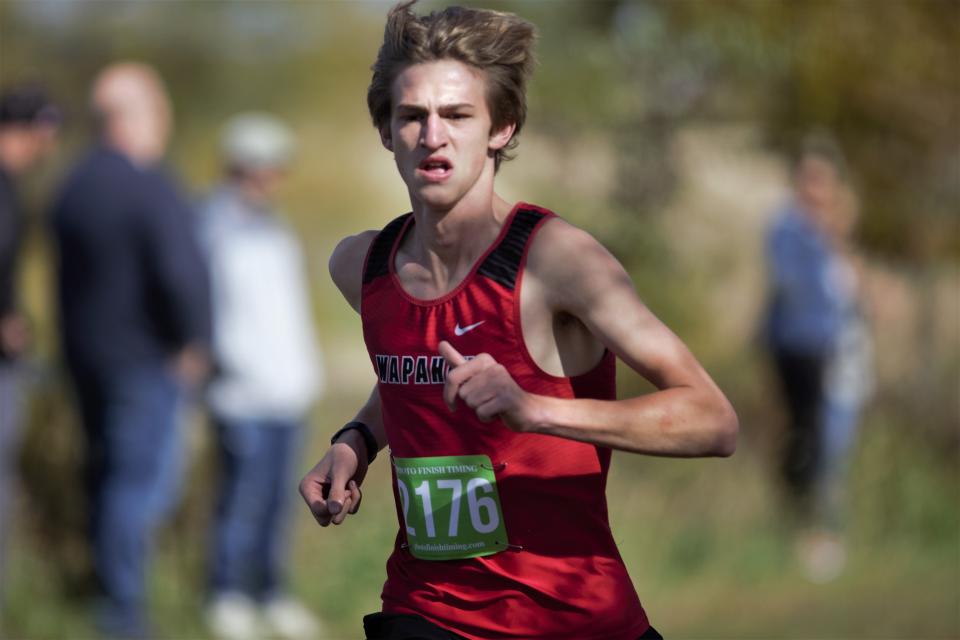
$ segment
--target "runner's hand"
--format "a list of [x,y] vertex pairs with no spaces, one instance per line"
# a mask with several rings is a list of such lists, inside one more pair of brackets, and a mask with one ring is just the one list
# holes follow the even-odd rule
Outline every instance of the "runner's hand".
[[299,485],[299,491],[314,517],[321,526],[325,527],[332,523],[338,525],[342,523],[348,514],[355,514],[359,510],[362,494],[359,488],[367,472],[367,456],[362,437],[355,431],[347,431],[330,448],[320,461],[308,472]]
[[488,354],[483,353],[468,361],[446,341],[441,341],[438,346],[439,352],[450,366],[443,391],[444,400],[451,411],[455,411],[458,396],[484,423],[499,418],[511,429],[522,432],[532,430],[536,423],[535,396],[522,390],[503,366]]

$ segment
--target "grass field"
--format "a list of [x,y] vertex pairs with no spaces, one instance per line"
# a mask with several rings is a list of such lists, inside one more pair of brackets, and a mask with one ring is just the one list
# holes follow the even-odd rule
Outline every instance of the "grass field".
[[[849,533],[851,556],[847,572],[831,584],[815,585],[805,580],[794,560],[791,530],[782,520],[766,462],[747,437],[735,457],[727,460],[663,460],[615,454],[608,491],[612,528],[638,591],[654,624],[669,638],[864,638],[960,638],[960,506],[958,469],[931,447],[911,440],[909,433],[874,416],[867,423],[853,467],[852,520]],[[378,608],[384,562],[397,529],[386,467],[379,461],[368,476],[362,512],[340,528],[319,529],[298,502],[291,577],[293,590],[327,621],[329,640],[360,638],[360,617]],[[205,525],[211,493],[202,429],[195,439],[195,463],[183,508],[160,536],[151,584],[153,614],[162,638],[179,639],[207,638],[201,618]],[[54,559],[64,551],[47,549],[23,527],[17,528],[2,637],[11,640],[77,639],[94,637],[81,600],[66,597]],[[336,425],[362,399],[359,393],[335,392],[317,413]],[[319,419],[307,460],[320,455],[329,427]]]

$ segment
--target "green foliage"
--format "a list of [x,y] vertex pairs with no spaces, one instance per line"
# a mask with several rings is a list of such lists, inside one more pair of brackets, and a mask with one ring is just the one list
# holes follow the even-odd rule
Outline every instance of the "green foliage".
[[845,148],[864,199],[862,240],[871,251],[914,262],[960,256],[960,230],[956,204],[960,190],[960,125],[960,77],[955,68],[960,55],[960,4],[946,0],[845,0],[838,2],[788,2],[784,0],[682,0],[670,1],[635,0],[627,2],[561,3],[515,2],[508,6],[542,26],[541,56],[549,61],[535,82],[533,100],[540,108],[541,125],[554,135],[575,134],[578,127],[603,125],[617,144],[621,166],[621,203],[631,211],[648,211],[662,204],[674,186],[668,150],[674,130],[689,120],[753,119],[764,129],[772,147],[792,156],[802,135],[819,126],[832,130]]

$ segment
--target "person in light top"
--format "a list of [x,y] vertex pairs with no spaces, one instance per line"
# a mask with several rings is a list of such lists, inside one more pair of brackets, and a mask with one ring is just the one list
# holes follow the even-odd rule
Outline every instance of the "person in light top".
[[276,633],[285,637],[316,637],[321,627],[311,612],[287,593],[285,578],[290,502],[296,482],[295,469],[304,441],[307,417],[322,388],[323,372],[311,311],[309,285],[299,241],[274,204],[275,194],[293,154],[294,138],[288,127],[273,115],[246,112],[230,119],[223,129],[221,149],[226,174],[201,211],[201,238],[210,270],[213,307],[213,356],[216,370],[207,390],[220,466],[218,496],[213,529],[207,620],[215,636],[228,639],[257,638]]

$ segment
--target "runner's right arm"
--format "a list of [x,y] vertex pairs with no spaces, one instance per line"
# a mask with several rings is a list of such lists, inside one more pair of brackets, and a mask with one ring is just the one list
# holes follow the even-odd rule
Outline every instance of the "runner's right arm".
[[[357,514],[362,498],[360,487],[368,470],[368,452],[364,439],[356,429],[344,432],[330,447],[321,459],[305,476],[299,486],[300,493],[318,523],[325,527],[331,524],[340,525],[348,514]],[[374,387],[367,401],[353,420],[366,424],[377,439],[378,450],[384,446],[383,426],[378,389]]]
[[[300,493],[320,526],[340,525],[348,514],[356,514],[362,499],[360,487],[367,471],[368,452],[366,443],[358,430],[349,430],[342,434],[321,459],[306,475],[300,483]],[[359,313],[362,282],[363,263],[369,246],[377,232],[370,231],[343,239],[334,251],[329,262],[331,277],[349,304]],[[353,420],[367,425],[377,442],[377,450],[382,449],[386,444],[378,390],[375,385],[369,397]]]

